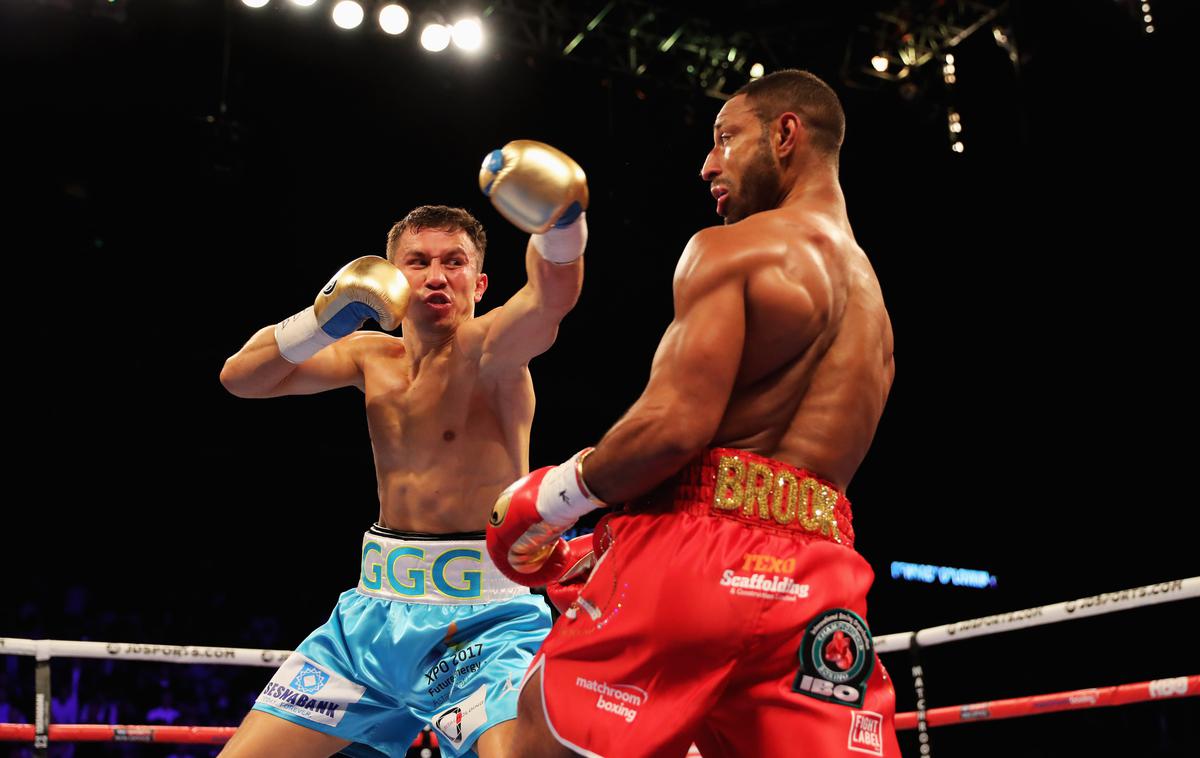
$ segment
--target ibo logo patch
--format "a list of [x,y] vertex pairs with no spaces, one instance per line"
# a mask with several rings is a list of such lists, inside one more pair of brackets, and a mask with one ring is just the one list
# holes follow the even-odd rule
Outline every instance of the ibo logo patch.
[[329,675],[312,664],[306,662],[290,683],[290,687],[305,694],[314,695],[322,689],[329,682]]
[[874,668],[874,652],[872,639],[865,621],[851,610],[836,608],[821,613],[809,623],[798,652],[799,668],[792,687],[792,691],[828,702],[861,708],[864,702],[868,680]]

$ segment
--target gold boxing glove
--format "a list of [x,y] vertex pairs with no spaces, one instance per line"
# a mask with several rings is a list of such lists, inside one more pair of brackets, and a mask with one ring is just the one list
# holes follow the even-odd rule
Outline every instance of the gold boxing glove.
[[479,176],[480,188],[502,215],[517,227],[531,234],[542,234],[554,227],[567,227],[587,208],[589,196],[586,177],[581,167],[567,155],[546,144],[529,140],[515,140],[485,157]]
[[375,319],[383,329],[390,331],[399,326],[407,310],[410,292],[407,280],[402,272],[385,259],[378,256],[363,256],[344,266],[317,295],[314,305],[279,323],[275,330],[276,341],[282,356],[291,363],[301,363],[324,347],[356,330],[369,318]]

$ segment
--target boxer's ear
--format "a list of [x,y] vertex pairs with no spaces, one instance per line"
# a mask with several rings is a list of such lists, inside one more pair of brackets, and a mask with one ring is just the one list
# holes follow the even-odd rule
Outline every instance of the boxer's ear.
[[795,152],[797,147],[808,142],[808,135],[798,115],[792,112],[785,112],[776,119],[772,129],[773,147],[777,156],[783,158]]

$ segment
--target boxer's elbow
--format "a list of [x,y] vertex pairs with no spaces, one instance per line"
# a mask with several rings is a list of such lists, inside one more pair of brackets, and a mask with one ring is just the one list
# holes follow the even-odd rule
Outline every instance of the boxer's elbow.
[[710,419],[708,414],[693,406],[672,407],[668,405],[661,408],[659,416],[651,426],[656,432],[655,447],[667,458],[685,461],[696,455],[712,441],[717,429],[717,424]]
[[238,361],[236,355],[226,360],[219,377],[221,385],[231,394],[240,398],[260,398],[266,396],[264,388],[260,386],[260,382],[254,381],[254,377],[245,371]]
[[690,418],[676,425],[673,431],[671,443],[681,458],[689,459],[705,448],[713,439],[717,429],[717,425],[708,423],[706,419],[700,418]]

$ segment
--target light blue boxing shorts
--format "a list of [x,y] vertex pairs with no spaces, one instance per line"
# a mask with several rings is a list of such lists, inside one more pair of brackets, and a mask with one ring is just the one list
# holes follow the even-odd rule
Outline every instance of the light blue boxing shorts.
[[516,718],[518,688],[527,667],[550,628],[550,613],[541,597],[505,578],[489,559],[483,533],[427,536],[390,531],[374,525],[363,537],[359,586],[342,594],[328,622],[311,633],[281,667],[259,695],[253,708],[354,743],[342,752],[352,756],[403,756],[426,723],[434,728],[443,755],[458,756],[469,752],[482,732],[499,723]]

